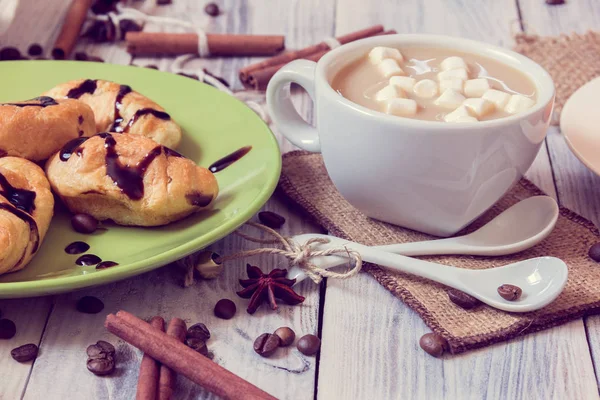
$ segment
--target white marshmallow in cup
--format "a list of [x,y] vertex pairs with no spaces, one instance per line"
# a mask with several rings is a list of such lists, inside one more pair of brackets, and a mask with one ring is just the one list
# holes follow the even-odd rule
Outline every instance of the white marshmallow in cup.
[[444,116],[444,121],[449,122],[453,122],[463,117],[472,117],[467,108],[463,105],[461,105],[453,111],[449,113]]
[[536,102],[529,98],[522,95],[516,94],[518,95],[512,95],[505,107],[505,111],[510,114],[515,114],[526,110],[532,107]]
[[448,89],[451,89],[459,93],[463,94],[463,90],[464,82],[462,79],[456,78],[452,78],[450,79],[446,79],[440,80],[439,87],[439,92],[443,92]]
[[397,75],[405,75],[404,71],[400,67],[397,62],[393,59],[385,59],[380,62],[377,66],[382,75],[387,78]]
[[398,62],[403,62],[403,57],[399,50],[394,48],[378,46],[379,47],[375,47],[369,52],[368,57],[371,63],[378,64],[382,61],[386,59],[392,59]]
[[451,109],[455,109],[461,105],[465,101],[465,97],[461,94],[452,89],[447,89],[435,100],[434,104],[444,108]]
[[505,92],[499,90],[493,89],[489,89],[483,94],[482,98],[491,102],[494,103],[497,109],[504,109],[504,108],[510,99],[511,95]]
[[471,113],[475,115],[479,118],[483,117],[495,111],[495,104],[487,100],[480,98],[469,98],[464,100],[463,104]]
[[375,100],[380,102],[395,98],[404,98],[405,94],[403,90],[399,87],[391,84],[388,84],[383,88],[378,91],[375,95]]
[[463,68],[464,69],[457,69],[439,72],[438,75],[438,79],[439,81],[447,79],[451,79],[456,78],[465,81],[469,79],[468,72],[467,70]]
[[429,99],[435,97],[438,93],[438,86],[436,82],[432,80],[428,79],[424,79],[417,82],[414,86],[413,92],[414,90],[415,95],[421,98]]
[[466,63],[461,57],[456,56],[452,56],[443,60],[440,64],[440,66],[443,71],[447,71],[457,69],[463,69],[468,70],[468,67]]
[[483,78],[474,79],[468,80],[464,83],[464,94],[468,97],[482,97],[485,93],[487,91],[491,88],[489,83],[487,79]]
[[412,92],[415,84],[416,83],[416,79],[411,77],[405,76],[394,76],[390,78],[389,83],[391,85],[397,86],[407,92]]
[[395,98],[387,101],[386,109],[386,113],[398,116],[409,117],[415,116],[417,112],[417,104],[415,100],[402,98]]

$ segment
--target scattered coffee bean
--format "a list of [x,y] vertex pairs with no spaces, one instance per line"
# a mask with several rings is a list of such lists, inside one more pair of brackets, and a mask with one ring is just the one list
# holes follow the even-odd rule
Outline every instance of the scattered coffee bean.
[[593,260],[597,262],[600,262],[600,243],[595,243],[597,244],[592,245],[589,250],[588,252],[588,256]]
[[499,287],[498,288],[497,290],[500,296],[506,300],[510,301],[514,301],[519,299],[520,298],[522,293],[522,289],[519,287],[514,285],[508,284],[504,284]]
[[277,229],[281,227],[286,221],[284,217],[276,213],[269,211],[259,212],[258,217],[261,223],[272,229]]
[[546,0],[546,4],[549,5],[560,5],[565,4],[565,0]]
[[157,0],[157,4],[160,5],[167,5],[172,4],[172,0]]
[[86,350],[86,352],[88,356],[88,358],[93,359],[106,358],[107,354],[107,353],[103,351],[101,347],[96,344],[92,344],[94,345],[89,345]]
[[262,333],[255,341],[253,347],[256,353],[263,357],[269,357],[275,353],[280,344],[280,339],[277,335],[266,333]]
[[15,336],[16,332],[16,326],[12,320],[6,319],[0,319],[0,339],[10,339]]
[[307,334],[299,339],[297,345],[297,349],[303,354],[308,356],[316,354],[319,350],[321,342],[317,336],[311,334]]
[[158,70],[159,68],[155,65],[146,65],[145,68],[153,69]]
[[88,60],[88,55],[84,52],[76,52],[74,56],[74,59],[78,61],[84,61]]
[[28,54],[31,56],[38,56],[42,54],[43,52],[43,48],[38,44],[33,44],[29,46],[28,50]]
[[455,304],[464,309],[468,310],[473,308],[481,304],[481,301],[470,295],[456,289],[449,289],[447,292],[449,299]]
[[96,42],[105,42],[109,40],[108,24],[103,21],[95,21],[85,32],[82,36],[87,37]]
[[275,329],[274,335],[276,335],[280,340],[280,346],[282,347],[286,347],[290,345],[294,342],[295,338],[295,333],[291,328],[287,327],[281,327],[276,330]]
[[100,312],[104,309],[104,305],[102,301],[96,297],[90,296],[85,296],[78,300],[76,305],[76,309],[80,312],[90,314],[96,314]]
[[65,51],[59,48],[54,48],[52,51],[52,55],[53,59],[58,60],[64,60],[66,56]]
[[116,349],[115,348],[111,343],[101,340],[96,343],[96,344],[101,350],[107,353],[112,353],[112,354],[116,353]]
[[220,9],[218,5],[214,3],[208,3],[205,7],[204,9],[205,13],[213,17],[215,17],[219,15],[220,13]]
[[18,49],[14,47],[5,47],[0,50],[0,61],[16,60],[20,59],[21,55]]
[[202,323],[198,323],[193,325],[187,330],[187,338],[193,338],[200,339],[205,341],[209,339],[210,337],[210,332],[206,326]]
[[21,346],[11,350],[11,355],[13,359],[19,362],[25,362],[30,361],[36,358],[38,354],[38,346],[34,344],[28,344]]
[[119,39],[123,40],[124,39],[127,32],[138,32],[142,30],[142,26],[141,26],[134,21],[130,19],[124,19],[120,21],[119,20],[119,25],[121,32],[121,38]]
[[101,340],[87,347],[86,352],[88,356],[87,365],[88,370],[97,375],[106,375],[112,373],[115,367],[115,356],[116,350],[114,346],[108,342]]
[[94,14],[106,14],[111,11],[116,11],[116,4],[119,0],[95,0],[92,5],[91,9]]
[[446,340],[440,335],[435,333],[427,333],[421,337],[419,343],[421,348],[426,352],[431,355],[435,357],[440,357],[448,348],[448,344]]
[[104,358],[97,358],[93,359],[87,359],[87,369],[96,375],[100,376],[107,375],[113,372],[115,368],[115,363],[114,359]]
[[231,319],[235,315],[236,311],[236,306],[234,302],[228,299],[220,299],[216,304],[214,310],[214,315],[219,318],[226,319]]
[[208,349],[205,341],[201,339],[193,338],[190,338],[186,339],[186,345],[195,351],[205,356],[208,356]]
[[98,227],[98,221],[93,217],[87,214],[75,214],[71,219],[71,224],[74,230],[80,233],[90,234],[94,232]]

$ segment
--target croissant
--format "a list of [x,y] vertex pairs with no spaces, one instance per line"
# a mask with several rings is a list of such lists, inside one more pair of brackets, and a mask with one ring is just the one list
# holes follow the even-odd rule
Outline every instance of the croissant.
[[48,230],[53,213],[54,205],[54,199],[48,182],[42,169],[35,164],[22,158],[10,157],[2,157],[0,161],[0,274],[17,271],[25,267],[33,257],[39,248]]
[[78,99],[91,107],[95,116],[96,132],[105,132],[105,131],[145,136],[167,147],[175,148],[179,145],[181,138],[181,129],[161,107],[153,101],[139,93],[132,90],[130,86],[120,84],[104,80],[94,80],[89,79],[71,81],[58,85],[44,94],[57,98],[65,98]]
[[89,214],[100,220],[110,219],[120,225],[151,226],[163,225],[183,218],[198,210],[208,207],[218,194],[218,184],[213,174],[176,152],[145,137],[137,135],[124,135],[116,133],[102,133],[89,138],[81,138],[71,141],[56,154],[49,159],[46,165],[46,172],[52,188],[72,212]]
[[45,160],[61,148],[65,143],[74,138],[94,135],[95,131],[94,115],[90,107],[79,101],[68,99],[62,99],[56,100],[50,97],[44,96],[21,102],[0,104],[0,155],[7,155],[25,158],[34,161]]

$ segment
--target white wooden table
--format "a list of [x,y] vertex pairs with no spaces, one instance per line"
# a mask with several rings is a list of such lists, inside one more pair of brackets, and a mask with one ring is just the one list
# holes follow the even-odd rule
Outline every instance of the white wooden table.
[[[331,280],[318,287],[308,281],[300,285],[299,292],[307,298],[302,306],[282,306],[276,313],[262,307],[253,317],[245,313],[246,301],[235,296],[238,278],[245,274],[244,262],[233,262],[219,279],[182,289],[166,268],[110,285],[52,297],[0,301],[1,312],[17,324],[18,334],[12,341],[0,340],[0,399],[133,399],[141,353],[120,342],[118,346],[120,360],[116,374],[109,378],[96,378],[85,369],[85,346],[100,339],[118,343],[103,327],[104,316],[121,308],[142,316],[179,316],[191,323],[206,322],[214,336],[208,343],[218,363],[281,399],[389,399],[393,398],[462,399],[598,399],[598,378],[594,367],[600,360],[600,317],[586,317],[552,329],[461,355],[436,360],[419,349],[418,338],[429,330],[416,314],[365,274],[351,280]],[[210,32],[285,34],[287,48],[300,48],[325,38],[380,23],[401,33],[431,33],[460,36],[508,47],[513,45],[512,34],[522,31],[546,35],[600,29],[600,2],[596,0],[567,0],[567,5],[551,7],[538,0],[217,0],[225,14],[213,19],[203,13],[204,0],[173,0],[174,4],[157,8],[156,14],[177,17],[205,26]],[[561,203],[599,224],[600,179],[587,170],[568,150],[558,129],[551,127],[545,144],[527,176]],[[21,0],[13,23],[0,39],[0,45],[16,45],[24,54],[30,43],[40,43],[47,51],[55,39],[69,0]],[[253,338],[287,324],[299,334],[316,333],[323,339],[319,357],[304,357],[296,349],[281,350],[275,358],[262,359],[252,351]],[[155,64],[165,71],[173,59],[131,58],[122,45],[79,43],[78,48],[113,63],[137,65]],[[275,196],[263,208],[283,214],[288,221],[282,230],[285,235],[318,230]],[[202,60],[191,65],[206,68],[240,87],[236,71],[253,60],[242,58]],[[16,344],[40,343],[41,353],[34,363],[19,364],[10,359],[10,351]],[[76,312],[73,304],[84,294],[100,297],[107,307],[101,314],[87,315]],[[218,299],[226,297],[236,302],[239,311],[234,319],[227,321],[215,318],[211,310]],[[211,247],[223,254],[252,247],[232,234]],[[176,398],[210,398],[203,390],[180,377]],[[285,261],[264,257],[253,260],[265,270],[282,265]],[[311,118],[310,102],[302,96],[297,105],[307,118]],[[0,16],[12,1],[0,0]],[[282,152],[294,147],[280,139]],[[160,26],[147,25],[145,30],[165,30]]]

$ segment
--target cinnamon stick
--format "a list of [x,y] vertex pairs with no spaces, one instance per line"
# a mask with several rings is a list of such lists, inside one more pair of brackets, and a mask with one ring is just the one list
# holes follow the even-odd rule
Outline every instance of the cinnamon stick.
[[[125,39],[127,43],[127,51],[134,56],[144,55],[163,54],[167,55],[188,54],[198,54],[199,39],[197,33],[174,33],[152,32],[127,32]],[[226,34],[207,34],[207,42],[210,55],[217,56],[256,56],[273,55],[284,49],[284,36],[276,35],[248,35]]]
[[63,59],[69,56],[73,49],[76,43],[83,25],[86,19],[88,11],[91,7],[94,0],[72,0],[71,4],[66,15],[60,32],[53,47],[52,54],[53,58],[58,59]]
[[106,317],[105,325],[108,330],[120,338],[143,351],[170,368],[213,393],[226,399],[276,399],[274,397],[213,362],[180,342],[175,338],[164,333],[138,318],[124,311],[119,311],[116,315],[110,314]]
[[[137,387],[136,396],[136,400],[152,400],[156,399],[157,391],[159,380],[160,364],[149,355],[145,353],[141,361]],[[164,331],[164,322],[163,318],[159,316],[156,316],[151,319],[150,324],[153,327],[161,331]]]
[[[176,373],[171,369],[165,365],[161,365],[160,369],[160,373],[158,395],[158,400],[169,400],[172,398],[174,391],[176,379]],[[187,330],[186,324],[181,318],[172,318],[167,329],[167,335],[174,337],[180,342],[185,342]]]

